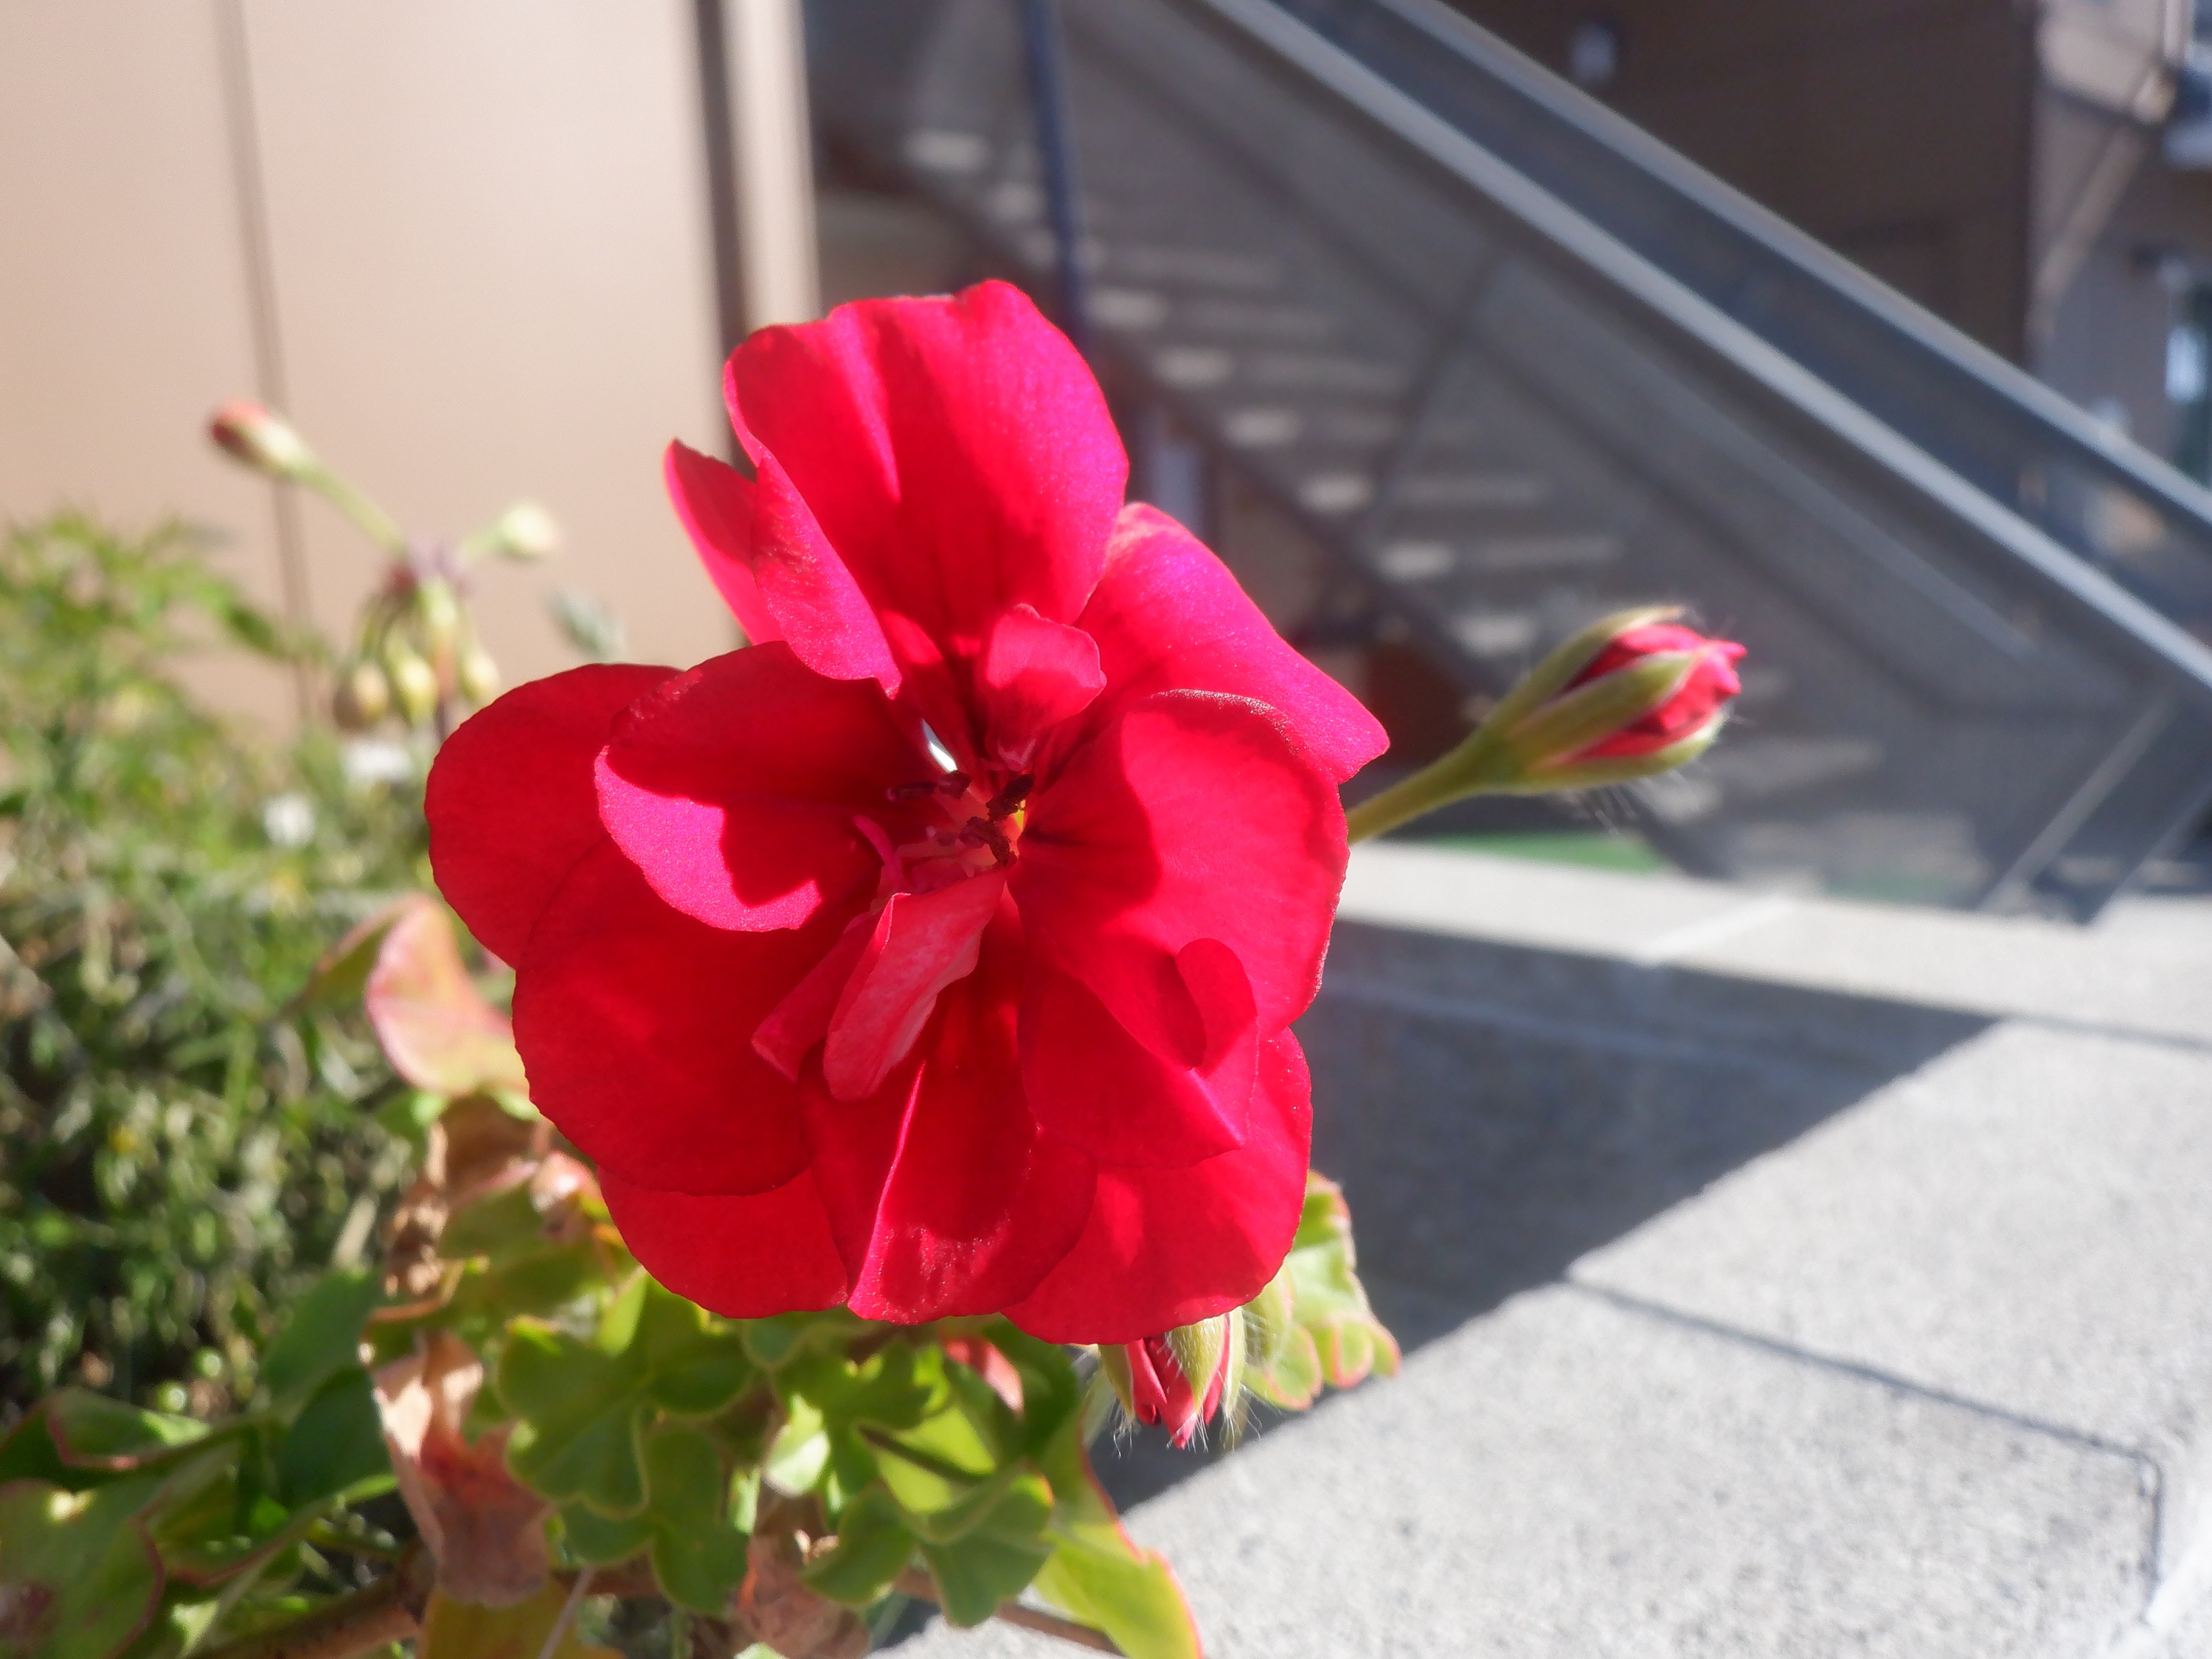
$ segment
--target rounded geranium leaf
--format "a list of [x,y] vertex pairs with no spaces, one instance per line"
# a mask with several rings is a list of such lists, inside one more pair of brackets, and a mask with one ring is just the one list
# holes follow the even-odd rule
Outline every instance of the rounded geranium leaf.
[[466,720],[447,740],[429,773],[426,799],[432,866],[440,890],[484,946],[510,963],[519,959],[538,914],[574,863],[604,839],[593,779],[594,762],[620,710],[677,672],[667,668],[593,665],[517,687]]

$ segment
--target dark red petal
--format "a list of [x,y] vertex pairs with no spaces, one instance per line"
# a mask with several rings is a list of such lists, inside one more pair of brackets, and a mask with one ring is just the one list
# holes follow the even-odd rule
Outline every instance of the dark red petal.
[[807,1056],[824,1037],[854,970],[872,942],[879,918],[864,913],[850,921],[838,940],[752,1034],[753,1048],[782,1075],[795,1083],[799,1079]]
[[[831,678],[879,680],[887,692],[896,692],[900,678],[875,616],[836,550],[824,538],[812,513],[772,456],[755,455],[756,477],[748,481],[732,469],[677,444],[670,450],[666,477],[675,505],[716,583],[743,623],[748,612],[770,619],[769,635],[788,641],[806,665]],[[746,572],[752,587],[726,575],[732,564]]]
[[783,642],[726,653],[666,682],[617,720],[597,771],[600,816],[611,836],[670,905],[715,927],[747,931],[793,927],[873,883],[881,861],[853,821],[857,814],[897,821],[886,789],[932,776],[934,769],[898,724],[879,688],[871,682],[828,679],[806,669]]
[[1304,1058],[1294,1037],[1285,1031],[1263,1046],[1247,1143],[1237,1151],[1182,1170],[1145,1170],[1101,1166],[1089,1219],[1079,1242],[1027,1298],[1006,1310],[1018,1325],[1045,1340],[1127,1343],[1240,1307],[1264,1289],[1290,1249],[1303,1204],[1310,1132],[1310,1085]]
[[661,667],[610,664],[579,668],[517,687],[463,722],[443,745],[429,773],[426,797],[433,872],[441,890],[479,942],[509,963],[519,959],[541,909],[577,860],[604,838],[593,783],[593,762],[620,710],[678,672]]
[[546,909],[518,966],[514,1023],[535,1104],[602,1169],[635,1184],[697,1194],[756,1194],[789,1182],[805,1164],[796,1089],[752,1049],[751,1034],[836,940],[847,918],[834,913],[800,930],[744,933],[711,927],[665,905],[618,849],[605,842],[580,862]]
[[831,1239],[825,1212],[811,1175],[802,1173],[783,1186],[748,1196],[702,1196],[633,1185],[601,1171],[600,1185],[611,1214],[627,1247],[653,1278],[669,1289],[726,1318],[757,1318],[830,1308],[843,1301],[847,1291],[843,1266]]
[[995,758],[1017,769],[1028,766],[1039,740],[1049,730],[1088,707],[1105,684],[1097,646],[1082,629],[1046,619],[1024,604],[1003,613],[993,626],[976,670],[976,686],[987,742]]
[[1170,994],[1187,1000],[1200,1034],[1186,1052],[1187,1064],[1157,1053],[1128,1032],[1081,981],[1032,958],[1020,1023],[1023,1074],[1030,1107],[1045,1130],[1107,1164],[1162,1167],[1186,1166],[1235,1149],[1245,1140],[1259,1042],[1249,989],[1232,954],[1217,941],[1200,940],[1182,954],[1192,960]]
[[1283,641],[1216,556],[1174,520],[1146,505],[1133,504],[1123,510],[1109,547],[1104,571],[1078,623],[1097,641],[1109,689],[1089,712],[1083,727],[1096,731],[1133,702],[1159,690],[1182,688],[1223,692],[1262,702],[1279,711],[1298,741],[1334,780],[1346,780],[1388,746],[1388,736],[1353,696]]
[[728,465],[674,441],[664,455],[665,483],[672,503],[709,575],[751,644],[767,643],[782,637],[750,572],[752,507],[747,481]]
[[[771,455],[872,605],[911,617],[950,652],[956,639],[974,644],[1007,606],[1025,602],[1052,621],[1073,622],[1094,586],[1126,483],[1127,460],[1100,391],[1080,356],[1016,289],[989,282],[948,298],[871,300],[841,307],[820,323],[757,331],[730,360],[726,386],[739,440],[769,482]],[[772,605],[777,599],[756,556],[755,568]],[[796,639],[794,616],[779,607],[777,617]]]
[[1156,1052],[1189,1062],[1189,1021],[1177,1012],[1176,959],[1194,939],[1218,940],[1233,952],[1249,979],[1261,1032],[1285,1028],[1312,1000],[1347,856],[1342,811],[1333,787],[1285,730],[1280,715],[1255,703],[1205,692],[1176,691],[1133,702],[1035,793],[1012,884],[1032,951],[1090,986],[1125,1027]]
[[822,1069],[824,1084],[836,1099],[852,1101],[875,1093],[892,1068],[909,1054],[944,990],[975,970],[982,933],[1003,897],[1006,883],[1003,871],[994,870],[928,893],[902,892],[891,896],[859,958],[829,1023]]
[[1096,1165],[1080,1152],[1041,1133],[1023,1100],[1015,1050],[1015,1006],[1023,965],[1018,926],[1006,911],[987,933],[976,971],[946,991],[913,1057],[870,1099],[846,1103],[831,1097],[810,1067],[805,1124],[814,1170],[852,1285],[849,1305],[862,1316],[904,1322],[995,1311],[1028,1293],[1064,1255],[1084,1229]]

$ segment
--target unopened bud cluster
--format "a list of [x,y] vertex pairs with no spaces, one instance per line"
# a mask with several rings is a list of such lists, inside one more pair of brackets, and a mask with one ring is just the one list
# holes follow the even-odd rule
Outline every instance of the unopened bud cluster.
[[1741,685],[1735,666],[1745,649],[1735,642],[1703,635],[1677,623],[1672,608],[1650,608],[1607,616],[1556,647],[1498,702],[1465,742],[1428,768],[1353,808],[1347,816],[1352,840],[1375,836],[1452,801],[1482,793],[1534,794],[1587,789],[1628,782],[1672,770],[1702,755],[1718,738]]
[[556,522],[544,507],[528,501],[513,504],[489,526],[452,546],[410,539],[389,514],[322,461],[288,421],[256,404],[236,399],[219,408],[210,420],[210,436],[227,454],[276,481],[302,485],[325,498],[392,556],[387,579],[363,608],[351,651],[339,666],[332,696],[332,714],[341,729],[361,732],[394,715],[410,727],[446,730],[458,705],[479,706],[495,696],[501,683],[497,665],[482,645],[463,599],[466,568],[478,558],[494,555],[520,561],[539,561],[558,551],[561,538]]
[[366,730],[392,714],[414,728],[433,726],[456,702],[478,707],[496,694],[500,685],[497,666],[476,636],[473,623],[457,591],[455,576],[437,569],[444,561],[435,550],[424,558],[395,566],[384,586],[369,600],[361,621],[354,653],[341,668],[333,696],[333,716],[343,730]]

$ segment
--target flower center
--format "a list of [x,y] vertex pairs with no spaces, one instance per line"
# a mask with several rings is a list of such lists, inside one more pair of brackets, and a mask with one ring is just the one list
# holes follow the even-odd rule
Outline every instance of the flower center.
[[1012,776],[987,797],[984,785],[957,769],[933,781],[896,786],[886,792],[890,800],[908,805],[927,800],[935,807],[939,822],[927,827],[924,837],[895,848],[915,890],[927,891],[1015,861],[1018,842],[1026,818],[1026,800],[1035,781],[1028,773]]

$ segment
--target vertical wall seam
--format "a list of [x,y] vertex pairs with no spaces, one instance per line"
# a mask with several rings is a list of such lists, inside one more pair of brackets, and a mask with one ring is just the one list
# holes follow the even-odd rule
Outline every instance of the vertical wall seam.
[[[251,327],[257,397],[267,406],[289,417],[291,412],[276,297],[273,256],[243,0],[211,0],[217,37],[224,108]],[[296,488],[277,482],[270,486],[283,611],[293,629],[303,633],[313,628],[312,595]],[[299,662],[293,672],[296,716],[304,725],[312,716],[314,701],[309,666]]]

